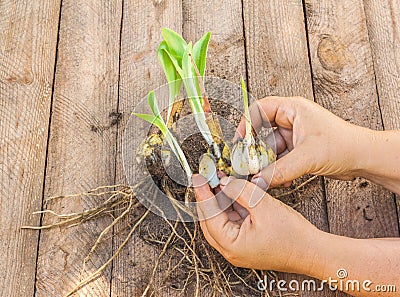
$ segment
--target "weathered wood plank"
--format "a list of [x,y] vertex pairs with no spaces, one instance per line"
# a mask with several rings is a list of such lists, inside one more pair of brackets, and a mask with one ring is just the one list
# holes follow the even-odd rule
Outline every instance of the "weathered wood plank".
[[[258,98],[272,95],[287,96],[301,96],[313,100],[313,93],[308,56],[307,44],[302,3],[297,0],[288,0],[283,3],[276,1],[244,1],[245,18],[249,85],[251,93]],[[325,210],[325,203],[321,185],[316,185],[308,194],[309,198],[300,211],[322,230],[328,230],[327,217]]]
[[[241,0],[228,1],[208,0],[183,0],[183,35],[186,40],[194,42],[200,38],[208,31],[212,32],[208,51],[206,75],[225,79],[236,85],[239,85],[241,77],[246,77],[246,70],[245,49],[242,14],[242,5]],[[201,296],[213,296],[213,287],[203,291]],[[237,102],[229,102],[234,106],[240,106],[240,96]],[[228,121],[232,120],[227,115],[224,119]],[[218,98],[227,100],[232,98]],[[221,85],[222,89],[225,86]]]
[[53,81],[60,5],[60,1],[0,1],[0,165],[0,247],[2,255],[0,267],[0,291],[2,296],[33,296],[37,253],[38,232],[19,229],[23,225],[39,225],[40,217],[31,213],[41,208],[51,101],[51,93]]
[[[376,1],[364,0],[364,6],[369,36],[373,57],[377,88],[379,97],[379,103],[383,124],[385,130],[400,130],[400,34],[400,1]],[[400,196],[397,195],[398,218],[400,224]]]
[[[116,130],[114,112],[117,108],[119,44],[122,1],[89,1],[63,1],[62,5],[58,53],[48,155],[45,192],[45,197],[63,194],[69,194],[87,190],[102,185],[113,185],[115,172]],[[103,218],[71,229],[62,228],[42,231],[40,239],[37,275],[37,296],[63,296],[77,284],[81,278],[93,272],[111,256],[111,240],[103,244],[105,248],[95,253],[86,266],[86,271],[81,274],[83,260],[99,234],[111,220]],[[98,205],[99,201],[71,199],[66,200],[58,199],[49,204],[48,208],[60,213],[77,212]],[[107,269],[101,276],[80,291],[81,296],[110,296],[110,269]],[[44,225],[54,222],[54,218],[46,215],[43,220]]]
[[383,123],[386,130],[400,129],[400,32],[400,1],[392,1],[386,0],[377,2],[377,1],[364,0],[364,6],[367,26],[373,57],[374,66],[379,97],[379,104],[382,115]]
[[[250,92],[258,98],[272,95],[285,96],[301,96],[313,100],[313,92],[308,55],[307,43],[302,2],[298,0],[287,0],[285,1],[244,1],[244,21],[247,49],[247,57],[249,84]],[[321,182],[317,182],[301,195],[304,202],[298,210],[308,219],[319,228],[325,231],[329,230],[326,208],[326,203]],[[293,279],[303,280],[300,276],[280,274],[280,277],[289,281]],[[303,296],[311,296],[312,292],[297,292]],[[327,296],[328,292],[324,292],[317,296]]]
[[[149,91],[166,83],[162,69],[158,62],[156,50],[162,38],[161,33],[161,27],[167,27],[181,33],[182,29],[182,6],[180,0],[164,1],[151,1],[142,0],[138,1],[124,1],[120,67],[119,110],[123,115],[119,128],[117,145],[118,149],[117,158],[117,183],[126,183],[121,154],[124,129],[134,107],[146,96]],[[145,243],[138,235],[134,235],[132,239],[113,263],[111,296],[140,296],[148,283],[159,249]],[[129,219],[115,229],[115,233],[119,233],[114,240],[114,251],[120,245],[129,229]],[[174,296],[172,291],[157,292],[164,296]],[[156,281],[155,286],[159,285]]]
[[[310,48],[316,101],[344,119],[353,123],[374,129],[382,130],[382,126],[374,77],[374,72],[368,35],[362,1],[341,1],[334,0],[322,1],[306,0],[306,8]],[[393,196],[383,188],[359,178],[353,181],[346,182],[331,180],[327,180],[326,187],[328,206],[328,214],[331,232],[354,237],[382,237],[398,235],[398,226]]]
[[186,40],[196,41],[204,34],[208,31],[212,31],[207,60],[207,71],[206,75],[213,76],[228,80],[236,84],[239,84],[241,76],[246,77],[245,57],[241,1],[209,1],[203,0],[199,1],[191,0],[183,0],[183,15],[184,19],[183,28],[183,35]]

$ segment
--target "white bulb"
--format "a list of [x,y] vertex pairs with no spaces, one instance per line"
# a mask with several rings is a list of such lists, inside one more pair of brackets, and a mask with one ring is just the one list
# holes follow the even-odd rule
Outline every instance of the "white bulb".
[[219,179],[217,175],[217,171],[216,167],[215,160],[211,154],[207,153],[206,153],[201,156],[201,158],[199,164],[199,173],[205,178],[206,178],[211,188],[216,188],[219,184]]

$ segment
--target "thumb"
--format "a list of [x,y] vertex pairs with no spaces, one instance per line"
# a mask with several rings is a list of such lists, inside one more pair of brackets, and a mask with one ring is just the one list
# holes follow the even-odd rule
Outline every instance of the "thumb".
[[247,181],[243,179],[230,179],[228,182],[221,190],[227,197],[235,201],[247,210],[250,214],[254,214],[256,210],[255,206],[258,202],[262,200],[266,194],[263,190],[254,184]]
[[269,187],[275,187],[284,184],[293,180],[305,174],[309,173],[311,163],[310,160],[310,156],[304,148],[305,147],[297,147],[283,157],[279,159],[274,163],[268,166],[261,171],[257,174],[253,176],[252,181],[262,188],[265,189]]

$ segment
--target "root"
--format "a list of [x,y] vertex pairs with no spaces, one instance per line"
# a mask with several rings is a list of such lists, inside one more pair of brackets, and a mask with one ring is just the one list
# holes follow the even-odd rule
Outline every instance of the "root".
[[72,295],[82,288],[82,287],[90,282],[96,278],[118,255],[128,242],[131,237],[136,230],[144,220],[147,216],[149,214],[150,210],[148,209],[141,217],[132,228],[131,230],[125,239],[121,244],[116,251],[102,266],[89,276],[76,285],[77,286],[64,296],[67,297]]
[[315,175],[317,176],[313,176],[300,184],[293,189],[288,191],[281,194],[275,195],[274,197],[278,199],[292,194],[295,193],[317,178],[320,176]]
[[[162,224],[168,227],[168,233],[160,237],[152,230],[145,230],[149,233],[140,237],[148,243],[160,247],[157,259],[151,272],[150,277],[141,296],[153,296],[166,287],[170,279],[176,279],[178,274],[180,287],[173,287],[183,295],[202,296],[202,292],[212,290],[212,296],[253,296],[256,292],[262,296],[271,296],[269,291],[262,292],[257,289],[256,284],[266,273],[271,277],[277,278],[272,272],[259,271],[236,268],[220,256],[205,240],[201,232],[198,222],[188,223],[183,220],[183,214],[196,218],[198,216],[179,201],[174,190],[170,189],[167,183],[162,183],[162,188],[175,210],[178,221],[172,222],[163,216],[163,210],[153,205],[152,208],[160,214],[163,219]],[[123,219],[140,210],[139,216],[136,215],[134,221],[122,230],[129,230],[123,241],[109,259],[102,264],[97,270],[79,281],[72,290],[67,293],[66,297],[72,295],[97,278],[120,253],[132,237],[146,221],[151,221],[150,208],[144,209],[134,194],[137,188],[146,189],[146,181],[144,180],[133,187],[124,185],[102,186],[83,193],[64,196],[57,196],[47,199],[46,203],[56,199],[89,199],[99,202],[97,206],[79,213],[60,214],[48,209],[34,213],[45,214],[58,220],[54,223],[41,226],[25,226],[21,228],[37,230],[59,227],[68,228],[80,225],[90,220],[94,220],[104,216],[112,216],[112,221],[98,236],[83,261],[81,276],[85,271],[86,265],[96,250],[100,249],[101,243],[107,239],[107,235],[114,236],[121,236],[121,231],[112,235],[114,228],[121,225]],[[303,188],[318,176],[313,176],[291,190],[276,196],[278,198],[292,194]],[[161,262],[168,267],[162,273],[163,284],[157,283],[157,288],[153,288],[156,278],[160,272]],[[244,288],[247,293],[243,293]]]

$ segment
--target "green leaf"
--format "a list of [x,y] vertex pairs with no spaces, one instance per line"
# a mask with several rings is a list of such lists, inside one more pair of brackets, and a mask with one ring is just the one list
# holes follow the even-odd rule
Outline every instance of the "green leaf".
[[[164,40],[162,41],[159,46],[157,51],[158,57],[163,68],[165,75],[166,76],[170,92],[172,98],[170,99],[175,99],[175,98],[179,93],[181,89],[182,83],[181,77],[180,76],[175,67],[174,62],[170,59],[172,58],[168,53],[168,47]],[[170,102],[171,105],[174,102]]]
[[136,113],[132,113],[133,115],[138,117],[152,124],[157,120],[157,117],[153,116],[155,115],[146,114]]
[[193,66],[192,61],[189,55],[191,52],[191,43],[189,43],[189,44],[183,55],[182,60],[182,64],[183,78],[192,78],[194,73],[194,69]]
[[166,122],[168,123],[168,119],[170,115],[170,112],[172,108],[172,105],[175,100],[176,96],[178,96],[182,85],[182,81],[180,75],[178,74],[170,55],[168,53],[168,47],[165,41],[162,41],[159,46],[157,51],[159,60],[162,66],[169,85],[170,99],[168,109],[168,113]]
[[246,109],[247,107],[248,109],[248,101],[247,90],[245,82],[242,76],[241,79],[241,86],[243,95],[244,105],[245,111]]
[[180,56],[181,58],[186,50],[187,44],[186,42],[179,34],[172,30],[167,28],[163,28],[162,31],[162,35],[169,49],[169,51],[178,61]]
[[170,57],[167,53],[168,48],[166,42],[162,41],[159,46],[157,51],[158,57],[159,60],[162,66],[168,82],[169,83],[174,81],[177,80],[178,76],[177,72],[173,63]]
[[132,113],[133,115],[138,117],[148,122],[153,125],[157,126],[160,130],[164,136],[168,133],[168,129],[166,127],[164,123],[160,118],[153,115],[147,114],[136,113]]
[[160,117],[160,112],[158,107],[157,102],[155,98],[154,91],[150,91],[148,95],[148,102],[149,106],[151,109],[155,117]]
[[169,58],[173,65],[174,65],[175,69],[178,73],[178,74],[180,77],[184,77],[181,66],[179,64],[176,58],[169,53],[168,50],[164,49],[161,49]]
[[206,64],[207,52],[209,41],[211,36],[211,32],[207,32],[203,37],[196,42],[193,48],[193,57],[198,68],[201,76],[203,77],[205,74]]

